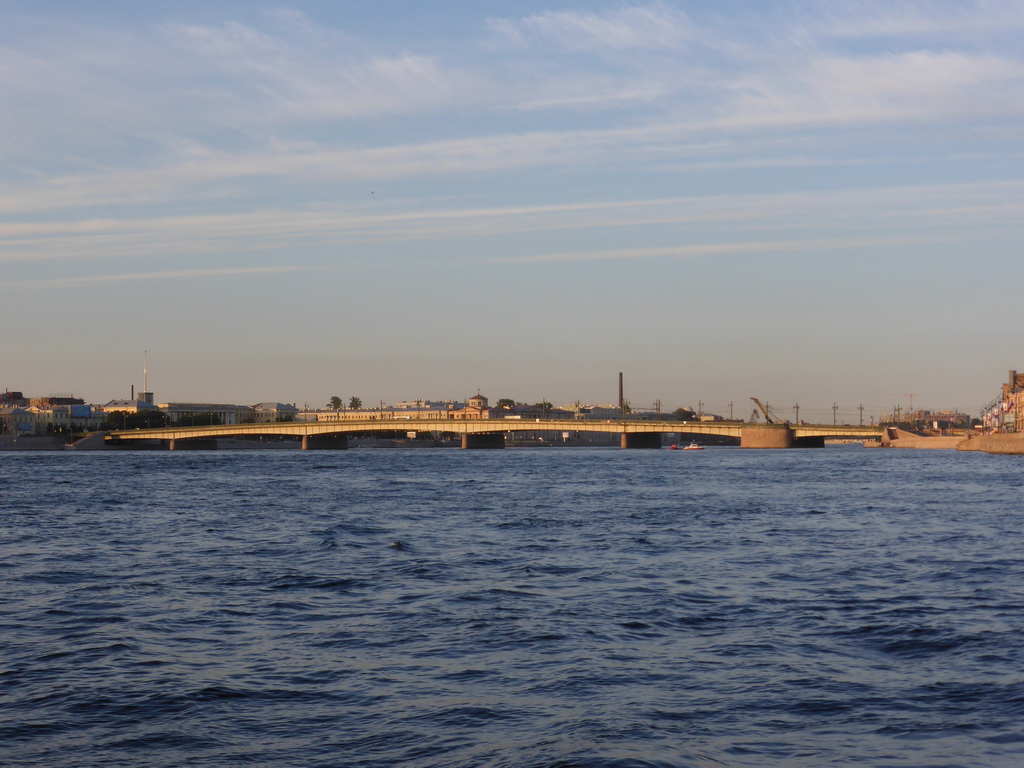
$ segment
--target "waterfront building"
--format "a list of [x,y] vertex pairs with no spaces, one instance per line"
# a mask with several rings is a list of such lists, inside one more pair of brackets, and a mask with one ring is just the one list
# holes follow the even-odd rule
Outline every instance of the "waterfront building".
[[1001,431],[1010,432],[1024,432],[1024,374],[1020,374],[1015,370],[1010,370],[1008,379],[1001,387],[1001,396],[999,406],[1001,418]]
[[572,411],[539,403],[530,405],[524,404],[518,404],[502,412],[503,418],[523,420],[532,419],[559,419],[566,420],[575,418],[576,414]]
[[254,418],[254,409],[249,406],[226,404],[200,403],[171,403],[158,404],[159,410],[167,414],[171,420],[172,424],[179,421],[183,418],[211,414],[223,425],[235,425],[246,422]]
[[330,422],[345,421],[354,421],[366,419],[377,419],[380,415],[380,409],[352,409],[330,410],[318,409],[320,410],[305,410],[297,412],[295,420],[300,421]]
[[80,402],[72,405],[67,404],[46,408],[35,405],[27,406],[0,406],[0,434],[12,436],[38,436],[59,433],[81,432],[100,428],[105,415],[98,409]]
[[85,405],[85,400],[69,395],[51,395],[46,397],[31,398],[30,405],[42,408],[50,408],[58,406]]
[[297,416],[300,411],[295,405],[273,402],[264,402],[253,405],[251,417],[252,421],[256,423],[260,423],[297,420]]
[[13,436],[42,434],[37,429],[37,415],[25,407],[17,405],[0,406],[0,435]]
[[22,392],[6,390],[0,394],[0,407],[21,407],[30,405],[30,401],[24,397]]
[[595,404],[585,404],[577,402],[561,406],[561,409],[571,413],[571,418],[601,420],[605,421],[613,419],[617,419],[621,418],[621,409],[617,406],[610,404],[601,405]]
[[143,411],[150,411],[159,410],[158,406],[150,402],[132,399],[134,400],[112,400],[105,404],[97,407],[101,412],[106,413],[118,412],[137,413]]
[[452,410],[448,412],[448,418],[461,420],[472,419],[488,419],[492,418],[492,409],[489,407],[487,398],[478,393],[474,396],[469,398],[463,407]]

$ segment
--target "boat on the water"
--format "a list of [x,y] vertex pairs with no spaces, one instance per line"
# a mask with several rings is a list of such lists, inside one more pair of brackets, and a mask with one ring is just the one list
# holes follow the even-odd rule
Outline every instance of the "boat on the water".
[[700,445],[694,441],[684,448],[683,450],[703,450],[704,446]]

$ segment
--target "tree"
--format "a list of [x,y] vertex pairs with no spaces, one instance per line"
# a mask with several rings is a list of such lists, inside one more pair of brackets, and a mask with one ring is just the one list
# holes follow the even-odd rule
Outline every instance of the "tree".
[[497,408],[507,410],[513,408],[516,404],[515,400],[508,398],[502,398],[497,401],[496,406]]
[[342,398],[336,395],[331,397],[327,404],[328,408],[335,411],[340,411],[343,407],[344,404]]
[[114,411],[107,414],[101,429],[109,431],[126,429],[155,428],[167,426],[170,420],[166,413],[156,410],[145,410],[136,412]]
[[184,415],[179,418],[176,423],[177,426],[210,426],[223,424],[220,417],[210,411],[189,415]]
[[362,402],[360,398],[355,396],[352,396],[349,401],[348,408],[351,410],[360,410],[362,407]]
[[688,408],[680,407],[671,413],[679,420],[686,421],[692,420],[696,412]]

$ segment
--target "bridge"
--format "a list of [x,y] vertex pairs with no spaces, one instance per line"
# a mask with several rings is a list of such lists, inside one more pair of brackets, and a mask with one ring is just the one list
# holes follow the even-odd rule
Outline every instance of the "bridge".
[[776,423],[762,424],[733,422],[554,419],[475,419],[458,420],[436,417],[410,419],[359,419],[317,422],[278,422],[251,424],[174,427],[112,431],[106,434],[106,442],[163,441],[170,450],[215,446],[218,438],[290,437],[301,441],[303,450],[348,448],[348,436],[354,434],[426,432],[460,435],[463,449],[504,448],[506,434],[547,432],[570,433],[596,432],[620,435],[620,446],[627,449],[660,448],[665,434],[677,434],[686,439],[707,435],[737,438],[743,448],[769,448],[822,447],[827,439],[879,440],[884,432],[881,427]]

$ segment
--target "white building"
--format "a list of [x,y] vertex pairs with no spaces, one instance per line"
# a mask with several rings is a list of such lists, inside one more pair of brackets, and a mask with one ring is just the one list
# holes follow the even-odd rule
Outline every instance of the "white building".
[[203,414],[212,414],[222,425],[238,425],[254,418],[254,409],[249,406],[226,404],[200,403],[163,403],[158,406],[160,410],[168,415],[171,420],[172,424],[185,417],[194,417]]

